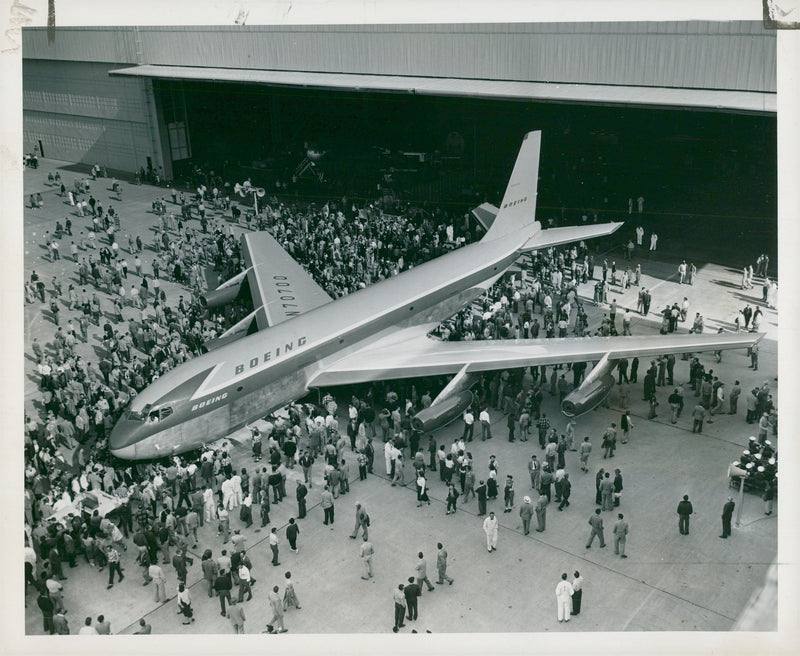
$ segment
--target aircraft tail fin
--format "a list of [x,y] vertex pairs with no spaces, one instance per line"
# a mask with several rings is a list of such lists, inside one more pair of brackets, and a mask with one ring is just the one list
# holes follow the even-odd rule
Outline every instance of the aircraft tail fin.
[[532,237],[542,228],[536,220],[536,204],[541,137],[541,131],[532,131],[525,135],[497,215],[484,239],[491,240],[506,236],[513,233],[519,233],[521,241],[526,241]]

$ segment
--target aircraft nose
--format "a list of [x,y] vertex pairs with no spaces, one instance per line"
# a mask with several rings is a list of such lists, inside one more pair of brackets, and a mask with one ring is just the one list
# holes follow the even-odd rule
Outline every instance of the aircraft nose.
[[110,452],[114,457],[125,460],[135,459],[135,445],[131,445],[126,447],[120,448],[110,448]]
[[113,456],[124,459],[129,459],[134,457],[135,451],[135,444],[142,439],[141,430],[143,422],[139,422],[131,421],[123,417],[117,423],[112,430],[109,439],[109,450]]

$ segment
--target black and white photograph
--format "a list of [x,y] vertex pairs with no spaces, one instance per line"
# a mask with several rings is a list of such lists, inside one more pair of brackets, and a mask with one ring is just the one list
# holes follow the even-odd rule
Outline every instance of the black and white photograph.
[[[797,32],[775,19],[778,2],[662,3],[515,3],[461,7],[453,2],[371,4],[298,2],[152,3],[117,8],[93,1],[6,3],[3,132],[5,226],[3,304],[9,326],[4,339],[8,569],[14,572],[3,597],[6,653],[110,652],[449,652],[789,653],[797,628],[796,380],[797,234]],[[65,635],[111,635],[117,647],[64,640]]]

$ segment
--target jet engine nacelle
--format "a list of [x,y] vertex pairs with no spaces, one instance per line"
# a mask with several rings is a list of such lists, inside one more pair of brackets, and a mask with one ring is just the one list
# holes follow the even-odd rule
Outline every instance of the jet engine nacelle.
[[200,297],[200,302],[203,306],[211,310],[224,306],[234,301],[239,295],[242,290],[242,285],[246,278],[247,271],[243,271],[213,290],[209,290]]
[[445,426],[457,418],[472,404],[474,397],[469,388],[477,381],[475,375],[467,372],[468,365],[465,365],[436,397],[430,406],[417,413],[411,420],[412,428],[419,432],[429,432]]
[[566,396],[561,406],[562,413],[568,417],[574,417],[582,415],[592,410],[604,401],[609,394],[614,384],[614,379],[612,373],[617,364],[617,360],[610,360],[607,353],[591,371],[581,385]]
[[473,402],[473,392],[466,390],[457,394],[452,395],[436,404],[422,410],[415,415],[411,421],[413,429],[418,432],[430,432],[443,427],[461,416],[462,414]]
[[200,296],[200,301],[203,306],[211,310],[224,306],[234,301],[237,297],[240,290],[241,284],[238,284],[214,290],[209,290],[204,294]]

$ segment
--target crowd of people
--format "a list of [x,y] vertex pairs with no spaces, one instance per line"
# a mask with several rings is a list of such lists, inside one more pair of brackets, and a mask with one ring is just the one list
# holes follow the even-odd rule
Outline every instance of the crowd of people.
[[[223,545],[232,542],[233,555],[202,567],[210,596],[216,591],[224,614],[230,614],[230,586],[239,585],[239,604],[254,584],[241,530],[270,524],[270,505],[285,501],[287,472],[296,467],[304,473],[294,493],[302,520],[313,466],[321,459],[325,484],[322,501],[326,523],[334,521],[334,500],[349,491],[352,463],[362,479],[372,472],[379,429],[383,443],[385,474],[393,486],[415,485],[418,506],[428,503],[433,470],[447,493],[447,515],[474,497],[481,516],[501,492],[505,513],[514,511],[514,476],[501,477],[496,457],[479,469],[468,447],[477,420],[482,440],[493,438],[491,412],[503,412],[511,443],[537,434],[543,458],[532,457],[529,469],[536,506],[526,496],[521,509],[534,512],[541,532],[553,493],[560,512],[568,508],[572,485],[565,470],[566,453],[577,450],[585,473],[592,444],[588,437],[578,444],[573,421],[560,433],[541,409],[544,393],[562,399],[584,379],[588,363],[519,369],[484,375],[474,389],[473,407],[464,414],[464,431],[449,448],[412,430],[413,414],[430,405],[443,380],[377,384],[352,397],[344,431],[339,424],[335,400],[327,397],[321,406],[291,406],[284,418],[268,417],[266,430],[252,433],[253,470],[234,469],[229,444],[159,463],[129,465],[111,460],[106,449],[109,432],[131,398],[159,376],[198,354],[247,310],[233,307],[211,315],[198,299],[208,286],[204,268],[212,268],[221,281],[238,274],[244,265],[236,232],[247,227],[215,212],[206,214],[202,203],[214,206],[229,186],[216,179],[211,190],[201,187],[193,204],[173,193],[173,208],[160,201],[148,247],[127,223],[124,209],[103,211],[101,200],[81,198],[54,178],[78,219],[91,216],[91,224],[80,226],[68,216],[43,238],[46,257],[61,260],[59,240],[70,239],[71,274],[80,282],[54,277],[49,285],[34,271],[26,285],[26,302],[44,304],[56,328],[52,342],[31,341],[41,396],[25,417],[26,584],[37,588],[46,633],[62,627],[64,565],[108,569],[109,589],[124,579],[119,558],[132,540],[144,585],[154,582],[156,600],[166,600],[164,564],[174,569],[179,610],[190,624],[192,600],[184,586],[199,526],[216,523]],[[344,200],[321,207],[272,199],[261,208],[263,225],[334,299],[437,256],[474,238],[459,219],[406,206],[385,207],[380,200],[359,209]],[[534,253],[520,278],[504,277],[482,297],[439,327],[440,338],[454,340],[585,336],[591,331],[577,286],[595,278],[594,255],[582,244]],[[673,385],[674,356],[654,360],[644,378],[644,397],[657,405],[656,387]],[[721,401],[713,372],[698,371],[692,362],[691,385],[711,415]],[[75,504],[99,491],[116,498],[117,509],[108,517]],[[635,360],[628,378],[627,362],[619,362],[620,396],[623,412],[638,365]],[[617,308],[614,300],[593,334],[617,335]],[[604,303],[616,268],[604,261],[597,303]],[[615,455],[616,426],[601,436],[605,457]],[[768,430],[778,430],[772,400],[754,410],[768,417]],[[98,355],[97,365],[78,353],[78,345],[91,343]],[[619,469],[610,483],[618,503],[623,486]],[[281,604],[273,604],[273,626],[283,630]],[[623,334],[631,334],[628,309],[622,319]],[[623,414],[624,444],[633,422]],[[166,289],[161,281],[175,283],[186,296]],[[627,275],[638,287],[641,270]],[[677,320],[686,320],[686,308],[678,308]]]

